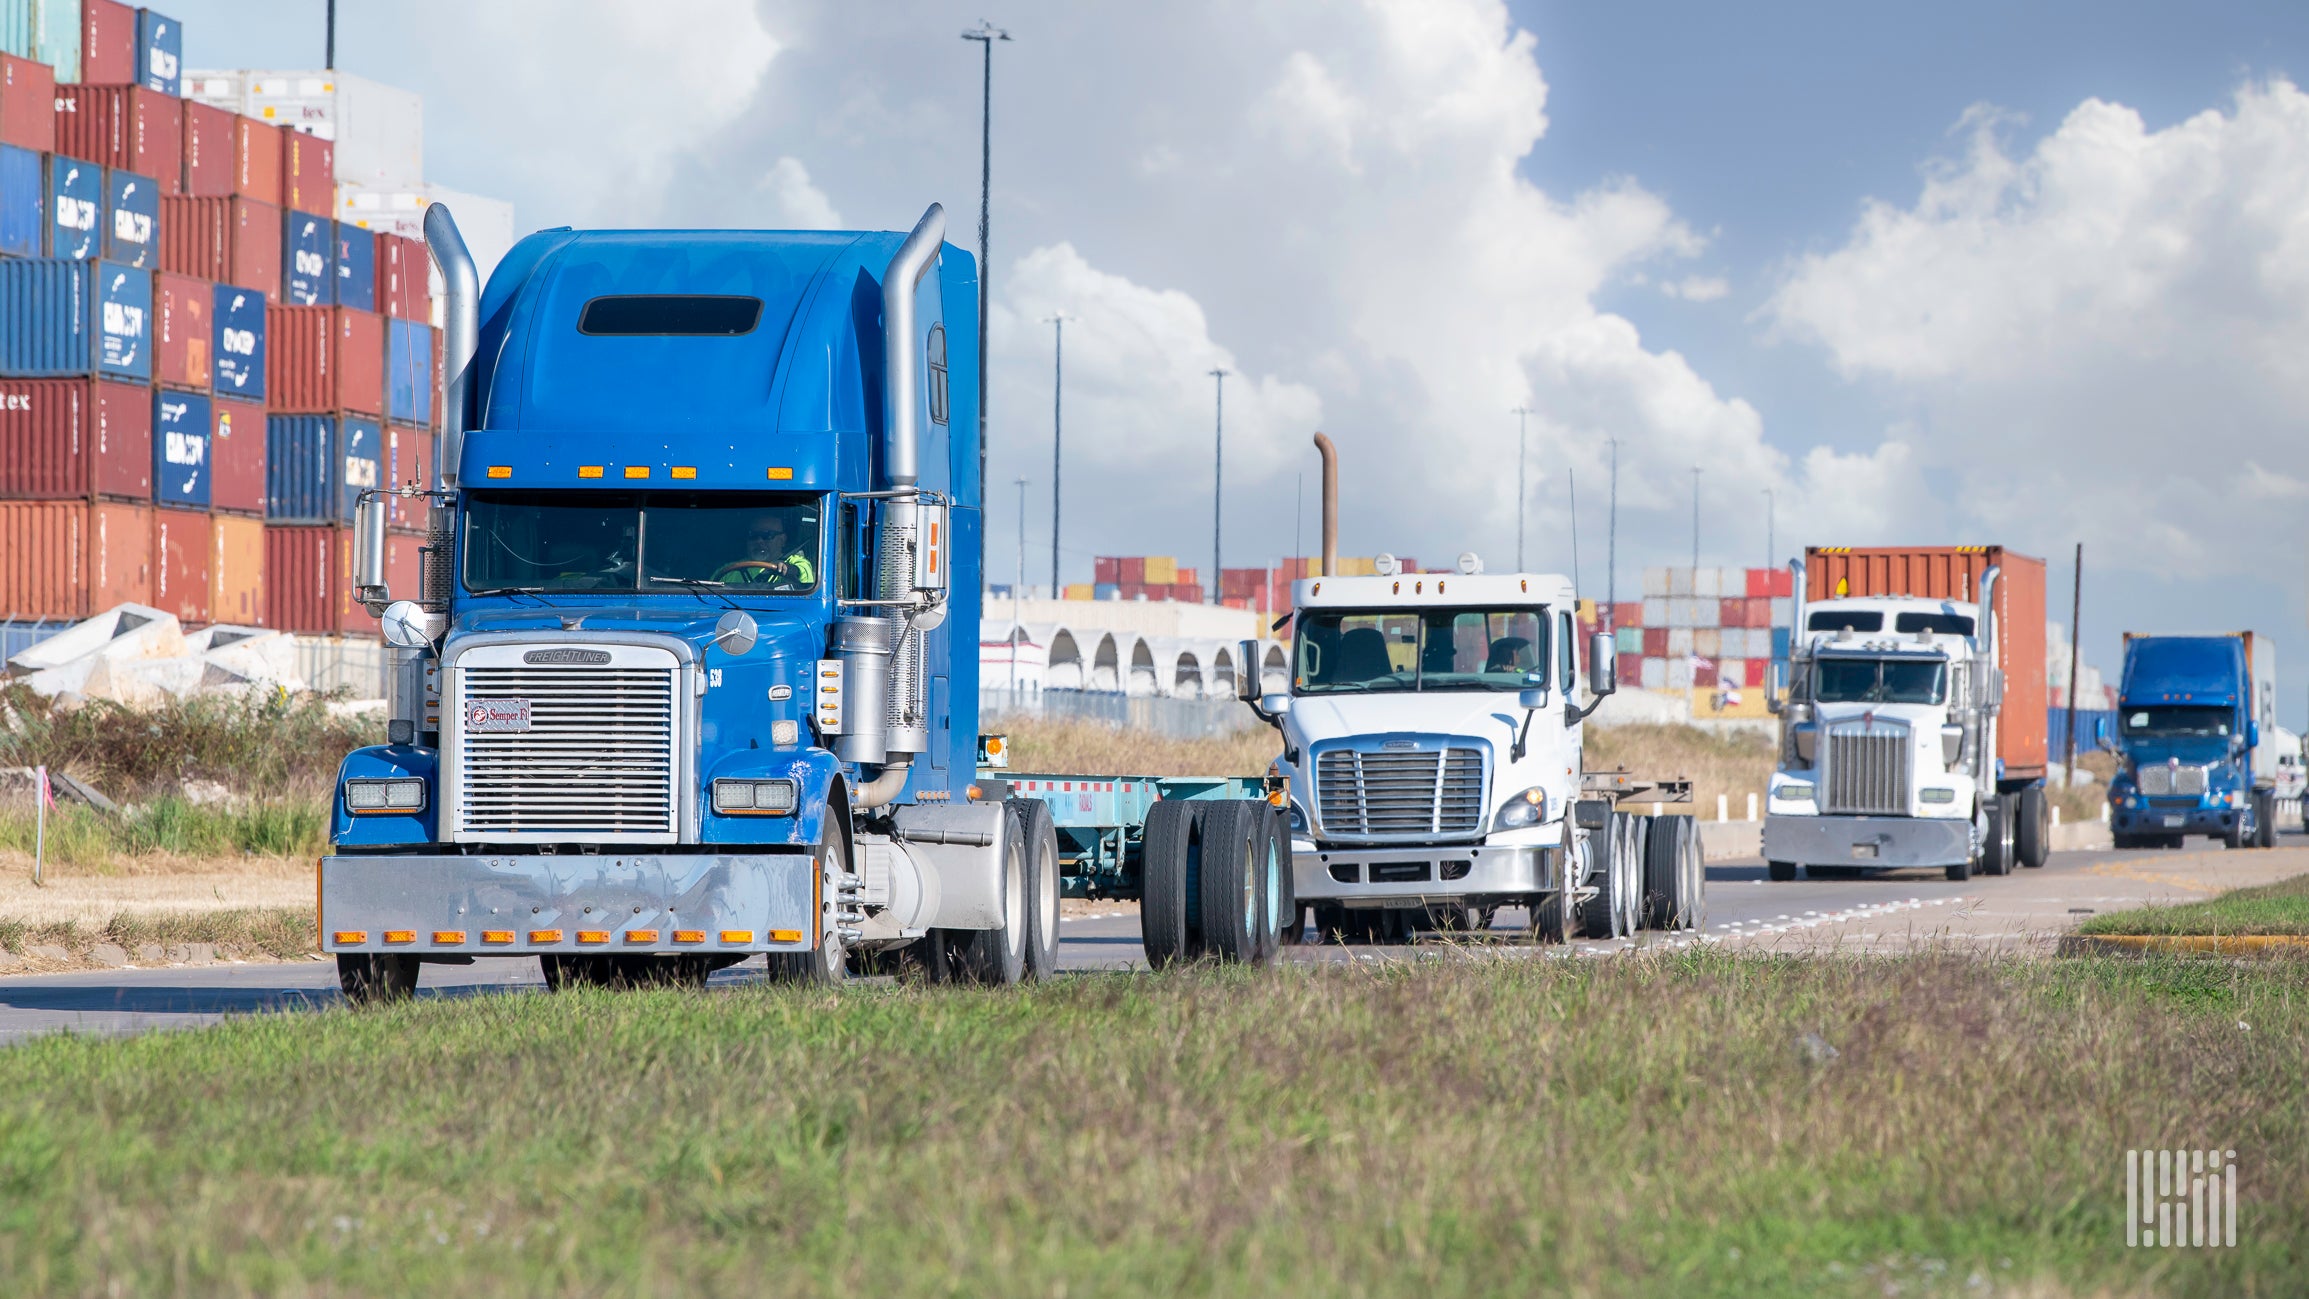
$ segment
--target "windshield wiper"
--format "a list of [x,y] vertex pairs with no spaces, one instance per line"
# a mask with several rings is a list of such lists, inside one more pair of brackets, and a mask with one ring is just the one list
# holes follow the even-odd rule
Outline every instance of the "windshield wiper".
[[738,607],[723,593],[730,585],[716,580],[663,576],[652,576],[648,580],[653,583],[663,583],[681,586],[702,600],[710,593],[727,607],[734,609]]
[[539,586],[506,586],[467,591],[468,596],[477,597],[499,595],[522,594],[536,595],[541,593],[546,589]]

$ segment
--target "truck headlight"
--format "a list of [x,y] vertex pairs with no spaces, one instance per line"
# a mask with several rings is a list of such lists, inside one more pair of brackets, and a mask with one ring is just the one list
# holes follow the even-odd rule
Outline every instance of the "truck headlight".
[[1546,796],[1545,788],[1533,787],[1522,792],[1503,805],[1495,816],[1493,829],[1503,831],[1536,825],[1544,819]]
[[353,814],[404,814],[423,810],[426,805],[426,781],[420,778],[357,778],[344,781],[344,794],[347,811]]
[[712,806],[717,813],[747,815],[791,815],[796,809],[798,795],[796,782],[789,780],[716,779],[712,785]]
[[1954,801],[1956,791],[1952,788],[1927,787],[1920,791],[1920,801],[1929,804],[1949,804]]
[[1779,787],[1774,796],[1777,800],[1795,802],[1812,802],[1814,797],[1814,785],[1810,783],[1790,782]]

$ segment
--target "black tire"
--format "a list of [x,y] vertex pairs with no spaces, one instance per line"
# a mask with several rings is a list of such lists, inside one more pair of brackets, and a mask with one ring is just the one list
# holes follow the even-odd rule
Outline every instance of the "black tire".
[[999,880],[1001,925],[992,929],[957,932],[949,936],[949,958],[958,979],[983,986],[1013,986],[1025,979],[1028,968],[1028,846],[1017,814],[1006,809],[1005,845]]
[[1013,799],[1008,801],[1022,828],[1027,862],[1027,976],[1039,981],[1056,977],[1060,927],[1061,864],[1054,824],[1047,804],[1038,799]]
[[1798,864],[1793,862],[1779,861],[1771,861],[1767,863],[1768,878],[1774,882],[1792,882],[1797,878]]
[[2050,847],[2049,807],[2045,787],[2032,784],[2017,793],[2017,815],[2014,831],[2015,852],[2019,866],[2033,869],[2042,868],[2049,859]]
[[2243,815],[2241,814],[2232,819],[2230,825],[2218,836],[2228,850],[2237,850],[2248,846],[2249,842]]
[[1281,946],[1299,943],[1301,910],[1295,891],[1295,869],[1287,815],[1280,809],[1270,808],[1264,819],[1271,853],[1270,891],[1266,906],[1269,915],[1267,956],[1272,957]]
[[1704,870],[1696,822],[1687,816],[1653,818],[1644,860],[1647,878],[1658,880],[1662,899],[1657,928],[1664,930],[1698,930],[1704,923]]
[[406,999],[412,996],[418,983],[419,963],[414,956],[391,954],[340,954],[337,958],[341,992],[346,1001],[357,1006],[373,1005]]
[[1956,862],[1948,864],[1945,869],[1946,878],[1953,882],[1965,882],[1972,878],[1976,862],[1984,849],[1972,849],[1965,857]]
[[2262,849],[2275,848],[2277,815],[2275,798],[2272,792],[2258,791],[2253,796],[2255,820],[2255,846]]
[[1579,937],[1594,940],[1612,940],[1625,934],[1622,922],[1628,900],[1620,895],[1624,878],[1624,815],[1615,811],[1608,813],[1604,830],[1589,835],[1590,865],[1585,881],[1594,881],[1597,887],[1595,895],[1577,904],[1577,932]]
[[1141,880],[1142,943],[1150,965],[1159,970],[1179,961],[1194,959],[1197,947],[1194,922],[1199,915],[1199,902],[1190,886],[1195,832],[1202,804],[1189,800],[1166,799],[1156,802],[1148,811],[1142,835]]
[[1253,963],[1260,958],[1259,930],[1262,912],[1260,850],[1264,845],[1264,804],[1238,800],[1215,801],[1201,820],[1200,889],[1202,926],[1206,950],[1227,962]]
[[1816,864],[1804,866],[1803,872],[1807,879],[1820,880],[1848,880],[1858,878],[1862,873],[1861,868],[1841,865],[1821,865]]
[[1309,921],[1309,906],[1295,902],[1295,898],[1283,913],[1282,924],[1278,937],[1281,946],[1289,947],[1305,945],[1307,941],[1306,932]]
[[766,955],[767,976],[771,982],[837,986],[845,981],[848,971],[847,958],[838,929],[840,886],[850,873],[845,843],[840,828],[828,816],[814,860],[819,876],[820,911],[813,924],[818,942],[812,949],[795,952],[773,952]]
[[2012,871],[2014,859],[2014,807],[2011,798],[2000,796],[1987,803],[1987,824],[1983,839],[1980,864],[1981,874],[2002,877]]
[[1568,938],[1564,901],[1565,893],[1556,892],[1544,896],[1531,903],[1529,931],[1534,941],[1543,945],[1562,945]]

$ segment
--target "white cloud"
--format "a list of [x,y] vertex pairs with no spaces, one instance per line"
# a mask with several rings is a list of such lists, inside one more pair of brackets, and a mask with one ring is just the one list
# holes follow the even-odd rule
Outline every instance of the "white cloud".
[[1843,246],[1798,262],[1765,313],[1781,336],[1818,343],[1844,374],[1880,384],[1917,411],[1916,460],[1956,475],[1958,516],[1989,535],[2048,550],[2078,536],[2119,567],[2180,578],[2231,570],[2249,553],[2297,549],[2297,479],[2261,466],[2280,447],[2292,447],[2309,388],[2309,96],[2283,80],[2243,87],[2232,105],[2151,132],[2133,109],[2089,99],[2025,154],[2005,147],[2010,123],[1988,111],[1968,115],[1964,156],[1933,167],[1912,207],[1871,201]]
[[1679,280],[1661,282],[1659,290],[1666,296],[1693,302],[1705,303],[1720,300],[1730,293],[1729,281],[1723,277],[1701,276],[1690,276]]
[[781,228],[808,229],[841,229],[846,225],[829,198],[814,185],[805,166],[797,159],[787,156],[777,159],[757,187],[769,195],[774,208],[766,223]]

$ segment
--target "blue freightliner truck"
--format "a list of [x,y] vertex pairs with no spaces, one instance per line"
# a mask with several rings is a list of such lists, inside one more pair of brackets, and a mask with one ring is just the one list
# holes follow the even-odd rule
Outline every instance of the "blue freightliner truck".
[[2118,848],[2178,847],[2189,834],[2222,839],[2229,848],[2274,846],[2277,823],[2276,803],[2280,758],[2276,720],[2275,647],[2266,636],[2241,632],[2197,635],[2126,635],[2115,743],[2123,763],[2109,785],[2111,827]]
[[[977,719],[980,522],[975,261],[943,240],[943,213],[933,205],[910,233],[544,230],[519,242],[482,288],[448,210],[431,208],[426,239],[447,285],[445,413],[437,481],[363,493],[358,511],[355,595],[381,617],[390,651],[388,743],[349,754],[337,784],[330,854],[318,864],[319,937],[352,1000],[406,996],[426,963],[537,959],[549,985],[688,982],[763,953],[774,977],[822,981],[910,962],[929,975],[1004,984],[1054,971],[1063,865],[1047,803],[979,775]],[[1193,950],[1252,960],[1273,954],[1290,841],[1254,782],[1204,782],[1187,798],[1156,798],[1128,827],[1131,867],[1117,892],[1146,892],[1194,927]],[[426,498],[420,590],[386,589],[386,506]]]

